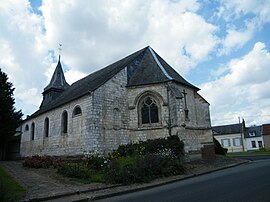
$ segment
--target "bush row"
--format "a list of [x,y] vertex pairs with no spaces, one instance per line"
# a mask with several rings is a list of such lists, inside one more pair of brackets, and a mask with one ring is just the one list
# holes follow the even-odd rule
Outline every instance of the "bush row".
[[120,145],[117,150],[112,153],[113,156],[120,156],[124,157],[129,156],[144,155],[148,153],[156,153],[165,149],[168,149],[172,151],[174,155],[179,156],[184,155],[184,143],[180,140],[178,136],[174,135],[175,136],[170,136],[166,138],[152,139],[150,139],[146,141],[142,141],[138,143],[132,144],[131,143],[126,145]]
[[55,167],[55,168],[64,164],[64,161],[61,159],[50,156],[42,156],[34,155],[36,156],[26,157],[23,162],[23,166],[33,168],[44,168]]
[[185,171],[183,159],[184,151],[184,146],[183,142],[179,140],[178,136],[169,136],[171,137],[151,140],[134,144],[120,145],[117,150],[116,150],[107,156],[91,153],[87,154],[78,162],[64,162],[48,156],[41,157],[37,156],[26,158],[24,162],[24,166],[33,167],[39,167],[46,168],[52,166],[56,167],[59,173],[68,177],[77,178],[84,182],[99,182],[128,184],[132,183],[147,182],[158,177],[170,176],[184,173]]

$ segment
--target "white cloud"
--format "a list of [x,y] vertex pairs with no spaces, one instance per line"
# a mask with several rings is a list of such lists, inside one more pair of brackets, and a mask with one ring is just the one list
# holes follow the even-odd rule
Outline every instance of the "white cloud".
[[219,10],[219,14],[220,18],[221,16],[228,21],[234,20],[240,18],[244,15],[251,14],[253,14],[258,18],[265,23],[270,21],[270,1],[268,0],[256,0],[258,1],[250,0],[226,0],[222,1],[221,6]]
[[252,26],[248,26],[248,28],[244,30],[237,30],[234,28],[230,28],[227,30],[227,34],[225,38],[221,41],[222,45],[222,47],[219,51],[218,55],[220,55],[220,56],[229,54],[232,50],[238,49],[242,47],[251,39],[254,33],[254,27]]
[[216,27],[208,23],[200,16],[196,14],[201,5],[194,0],[185,0],[177,2],[158,0],[149,1],[125,0],[120,1],[116,0],[112,1],[98,0],[94,1],[74,0],[65,1],[59,0],[48,0],[43,2],[40,8],[42,15],[33,14],[30,4],[27,0],[13,0],[1,2],[0,7],[0,22],[1,26],[0,39],[0,51],[1,55],[0,66],[5,71],[16,88],[15,95],[17,108],[22,108],[25,114],[31,114],[40,104],[44,87],[48,84],[55,67],[58,44],[63,43],[61,62],[65,64],[66,80],[70,83],[125,56],[146,46],[151,45],[158,53],[181,73],[186,73],[198,63],[205,60],[217,44],[217,40],[215,36]]
[[[89,2],[85,1],[45,1],[41,8],[45,23],[47,43],[51,44],[51,47],[55,47],[58,42],[63,43],[63,53],[66,63],[70,67],[85,73],[89,73],[133,52],[148,45],[150,45],[172,65],[178,67],[178,71],[182,73],[186,73],[197,64],[206,59],[208,55],[216,45],[217,41],[214,35],[216,27],[208,23],[201,17],[195,13],[199,8],[200,5],[195,1],[188,0],[177,2],[173,2],[160,0],[148,1],[133,1],[93,1]],[[183,55],[182,50],[184,47],[188,55]]]
[[[44,41],[44,37],[42,33],[42,18],[32,13],[29,2],[27,1],[18,1],[12,0],[10,1],[3,1],[0,5],[0,22],[1,26],[0,39],[1,44],[0,49],[1,56],[0,61],[0,65],[3,71],[7,73],[11,81],[16,89],[15,92],[16,103],[21,103],[17,104],[17,108],[28,109],[32,108],[33,113],[33,106],[39,105],[37,103],[40,99],[40,90],[44,83],[45,77],[43,73],[46,67],[41,63],[48,50]],[[32,101],[26,99],[22,94],[27,91],[31,91],[30,98]],[[33,91],[30,89],[38,89],[37,91]]]
[[[270,95],[270,88],[268,88],[270,81],[269,73],[270,75],[270,53],[265,48],[265,44],[258,42],[248,54],[239,59],[232,59],[226,66],[227,69],[222,68],[223,72],[225,71],[229,72],[226,75],[222,74],[217,80],[205,83],[200,86],[202,95],[211,103],[211,108],[214,124],[222,124],[219,122],[230,122],[235,121],[238,116],[249,118],[248,121],[259,124],[261,120],[266,120],[270,121],[270,110],[267,110],[269,107]],[[268,114],[264,113],[267,111]],[[269,117],[264,118],[269,115]]]
[[270,22],[270,0],[261,0],[257,1],[251,0],[230,0],[228,1],[221,1],[217,12],[214,16],[219,19],[221,18],[226,21],[226,34],[221,41],[221,46],[218,51],[218,55],[221,56],[227,55],[241,48],[249,42],[254,36],[257,31],[261,30],[264,25]]

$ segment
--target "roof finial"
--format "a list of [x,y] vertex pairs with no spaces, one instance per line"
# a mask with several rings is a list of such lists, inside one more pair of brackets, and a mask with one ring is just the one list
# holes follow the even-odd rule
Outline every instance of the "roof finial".
[[59,49],[58,47],[59,53],[59,60],[60,62],[61,53],[62,47],[61,49],[62,45],[63,44],[59,44]]

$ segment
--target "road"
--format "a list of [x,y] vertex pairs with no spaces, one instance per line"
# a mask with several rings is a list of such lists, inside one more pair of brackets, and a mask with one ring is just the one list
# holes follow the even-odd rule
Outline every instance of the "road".
[[99,201],[106,202],[117,202],[121,201],[136,202],[157,202],[171,202],[175,201],[186,202],[256,202],[265,202],[270,201],[270,159],[265,160],[258,160],[239,166],[188,179],[174,183],[150,189],[118,196],[117,196]]

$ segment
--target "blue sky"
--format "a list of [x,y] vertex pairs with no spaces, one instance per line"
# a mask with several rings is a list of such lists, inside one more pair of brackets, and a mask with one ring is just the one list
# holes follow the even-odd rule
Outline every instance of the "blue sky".
[[232,123],[238,122],[238,117],[245,118],[247,125],[270,123],[270,59],[270,0],[204,0],[200,1],[192,0],[154,0],[150,1],[140,0],[95,0],[91,1],[77,0],[11,0],[0,3],[0,66],[8,75],[15,88],[16,107],[22,110],[25,115],[30,114],[37,110],[41,102],[43,89],[48,83],[55,68],[58,56],[58,49],[59,43],[63,44],[61,61],[64,67],[66,79],[70,84],[77,80],[142,48],[149,45],[185,78],[201,89],[199,93],[210,103],[211,120],[213,125]]

